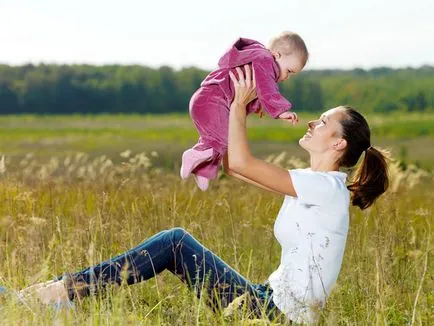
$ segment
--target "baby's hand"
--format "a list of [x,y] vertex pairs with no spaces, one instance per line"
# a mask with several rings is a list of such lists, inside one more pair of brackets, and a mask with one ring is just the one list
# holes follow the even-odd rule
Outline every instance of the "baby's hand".
[[292,123],[294,125],[299,122],[298,118],[296,113],[290,111],[286,111],[279,115],[279,119],[285,120]]

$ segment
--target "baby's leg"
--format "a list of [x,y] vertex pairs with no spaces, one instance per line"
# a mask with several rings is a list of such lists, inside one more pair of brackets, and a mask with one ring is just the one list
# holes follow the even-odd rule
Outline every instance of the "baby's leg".
[[222,155],[227,149],[227,143],[229,116],[229,111],[228,104],[221,90],[217,87],[202,88],[195,93],[190,102],[190,114],[195,125],[200,135],[198,143],[192,148],[184,152],[182,157],[181,176],[184,180],[192,173],[194,174],[199,187],[204,191],[208,186],[209,180],[216,177],[221,160]]
[[194,149],[202,150],[208,146],[221,153],[223,149],[227,148],[228,138],[229,108],[229,104],[223,93],[218,86],[212,87],[201,88],[201,89],[195,93],[190,102],[190,115],[200,135],[200,141]]

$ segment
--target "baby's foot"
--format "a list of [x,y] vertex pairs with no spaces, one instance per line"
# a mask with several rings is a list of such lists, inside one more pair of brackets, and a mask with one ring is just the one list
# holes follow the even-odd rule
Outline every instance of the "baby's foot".
[[201,163],[211,159],[213,154],[213,148],[208,149],[203,151],[199,151],[194,149],[190,149],[184,152],[182,156],[182,163],[180,171],[180,175],[182,179],[187,179],[195,168]]
[[194,177],[196,182],[198,186],[202,191],[206,191],[209,186],[209,179],[205,177],[194,174]]

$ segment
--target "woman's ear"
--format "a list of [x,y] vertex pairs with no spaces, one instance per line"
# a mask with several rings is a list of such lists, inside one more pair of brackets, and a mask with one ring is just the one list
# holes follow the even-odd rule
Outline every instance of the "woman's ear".
[[347,141],[341,137],[334,142],[332,146],[334,150],[339,151],[340,151],[344,150],[347,146]]

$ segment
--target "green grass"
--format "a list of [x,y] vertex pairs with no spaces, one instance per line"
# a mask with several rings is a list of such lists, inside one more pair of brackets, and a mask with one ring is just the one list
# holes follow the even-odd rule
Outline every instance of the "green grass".
[[[0,117],[0,152],[11,158],[20,159],[28,153],[33,153],[36,157],[48,159],[52,156],[67,156],[79,151],[94,155],[107,155],[114,160],[118,160],[118,154],[127,149],[137,152],[147,152],[156,151],[161,155],[157,164],[172,168],[179,163],[179,157],[186,148],[190,147],[197,141],[198,135],[188,115],[170,115],[154,116],[124,115],[76,116],[14,116]],[[385,116],[373,115],[367,117],[371,125],[374,145],[389,148],[395,156],[429,170],[434,164],[434,127],[434,114],[394,114]],[[306,154],[298,147],[298,140],[306,132],[306,122],[318,116],[310,114],[301,114],[301,123],[295,127],[266,117],[259,119],[256,115],[249,118],[248,134],[252,149],[260,157],[283,151],[306,158]]]
[[[5,167],[0,166],[0,283],[16,289],[78,269],[120,253],[158,231],[175,226],[182,226],[241,273],[254,282],[263,282],[279,264],[280,248],[273,236],[273,223],[283,199],[220,174],[205,194],[199,191],[192,180],[181,181],[178,175],[179,155],[194,137],[177,131],[192,129],[187,117],[61,117],[0,117],[1,150],[5,157]],[[335,288],[321,317],[321,325],[405,325],[409,324],[428,325],[433,323],[433,303],[432,228],[434,177],[431,169],[422,169],[410,164],[405,171],[395,164],[391,165],[391,190],[367,211],[351,208],[351,224],[342,269]],[[12,300],[0,299],[0,319],[2,325],[84,324],[89,325],[170,325],[211,324],[244,325],[248,322],[243,315],[233,323],[210,311],[202,300],[195,298],[178,279],[169,273],[163,273],[154,280],[128,287],[115,288],[105,296],[89,298],[74,310],[57,312],[34,304],[22,306]],[[273,121],[254,121],[254,125],[265,123],[250,131],[264,130],[252,144],[256,153],[287,168],[304,164],[290,156],[306,157],[293,142],[263,141],[265,133],[278,139],[277,133],[303,132],[296,128],[293,132]],[[427,150],[432,142],[431,136],[412,138],[402,135],[397,138],[384,136],[384,145],[399,149],[407,145],[407,163],[414,161],[431,162],[434,156]],[[372,117],[378,127],[403,130],[397,117]],[[146,123],[161,136],[154,141],[147,138],[149,130],[140,130]],[[412,155],[415,144],[425,144],[416,160]],[[423,122],[414,118],[413,123],[422,125],[433,118],[428,116]],[[126,149],[134,150],[130,155],[119,156]],[[166,126],[175,121],[180,121],[175,129]],[[287,156],[276,157],[285,148]],[[79,127],[85,120],[87,128]],[[166,135],[179,135],[171,139]]]

